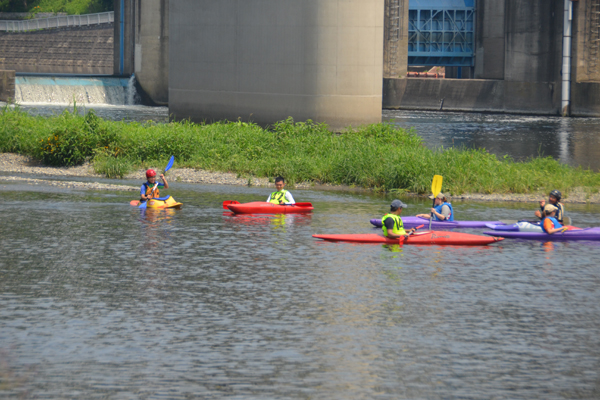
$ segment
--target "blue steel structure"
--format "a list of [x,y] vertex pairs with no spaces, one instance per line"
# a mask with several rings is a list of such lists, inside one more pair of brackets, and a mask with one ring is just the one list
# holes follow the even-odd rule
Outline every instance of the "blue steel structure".
[[408,66],[437,66],[470,67],[474,66],[474,57],[475,7],[474,0],[409,0],[408,59]]

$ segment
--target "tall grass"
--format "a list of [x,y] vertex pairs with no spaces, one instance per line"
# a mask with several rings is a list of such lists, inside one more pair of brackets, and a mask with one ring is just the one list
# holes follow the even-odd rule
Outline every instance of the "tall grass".
[[196,124],[188,122],[176,122],[165,124],[115,122],[68,112],[49,118],[31,116],[19,110],[5,107],[0,114],[0,151],[26,154],[43,161],[45,149],[40,145],[50,138],[63,135],[78,138],[70,142],[81,144],[80,153],[96,164],[96,169],[112,177],[120,177],[130,168],[165,162],[171,154],[175,156],[177,166],[230,172],[259,177],[283,176],[294,182],[304,181],[351,185],[382,190],[401,189],[417,193],[429,192],[433,175],[438,174],[444,177],[444,191],[454,195],[465,193],[531,193],[556,189],[566,192],[576,187],[583,187],[594,193],[600,185],[600,174],[562,164],[550,158],[533,158],[525,162],[516,162],[509,158],[500,159],[482,149],[477,150],[452,148],[433,151],[424,146],[421,139],[415,133],[384,124],[374,124],[340,134],[330,133],[326,125],[310,122],[295,122],[290,119],[275,124],[267,130],[252,123],[224,122],[209,124]]
[[55,13],[79,14],[94,13],[114,10],[114,0],[32,0],[26,1],[0,0],[0,12],[29,12],[33,14],[50,12]]

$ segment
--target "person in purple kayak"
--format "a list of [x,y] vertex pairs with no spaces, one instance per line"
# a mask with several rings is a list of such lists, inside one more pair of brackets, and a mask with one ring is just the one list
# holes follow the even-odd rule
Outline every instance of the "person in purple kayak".
[[[548,203],[556,207],[557,209],[556,214],[556,218],[562,225],[564,218],[564,206],[560,201],[562,196],[560,191],[556,190],[552,190],[549,195]],[[535,212],[535,216],[541,219],[544,218],[544,207],[546,206],[546,202],[543,198],[539,203],[541,208]]]
[[[451,203],[448,202],[446,196],[441,192],[434,198],[433,194],[428,197],[431,199],[435,199],[434,206],[431,210],[432,215],[434,221],[454,221],[453,209]],[[430,214],[419,214],[416,216],[423,218],[428,219],[432,218]]]
[[544,205],[543,216],[541,221],[541,225],[544,232],[549,234],[553,234],[557,232],[566,230],[566,228],[560,223],[556,217],[557,212],[559,208],[551,204]]

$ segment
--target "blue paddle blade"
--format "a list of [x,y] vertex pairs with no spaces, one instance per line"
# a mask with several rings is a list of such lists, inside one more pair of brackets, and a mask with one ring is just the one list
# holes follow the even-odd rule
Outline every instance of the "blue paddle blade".
[[145,202],[141,202],[139,206],[139,209],[146,209],[147,207],[147,202],[149,201],[143,201]]
[[165,172],[166,172],[173,166],[174,160],[174,156],[171,156],[171,157],[164,171]]

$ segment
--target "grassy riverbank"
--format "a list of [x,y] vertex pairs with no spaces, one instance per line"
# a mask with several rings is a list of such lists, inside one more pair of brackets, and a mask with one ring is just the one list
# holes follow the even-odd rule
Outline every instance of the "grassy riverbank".
[[79,14],[94,13],[114,10],[114,0],[41,0],[19,1],[0,0],[0,12],[28,12],[33,15],[39,13],[66,13],[70,15],[75,14]]
[[444,177],[443,191],[454,195],[466,193],[527,193],[546,192],[555,188],[567,193],[577,187],[594,194],[600,186],[600,174],[564,165],[550,158],[536,158],[526,162],[515,162],[508,158],[499,159],[483,150],[443,149],[435,152],[423,146],[421,139],[413,133],[384,124],[369,125],[352,132],[334,134],[328,131],[326,126],[312,123],[295,123],[290,120],[280,122],[268,129],[242,122],[228,122],[211,124],[175,123],[166,124],[113,122],[100,119],[91,112],[85,117],[68,112],[49,118],[32,116],[19,110],[6,107],[0,113],[0,152],[12,152],[31,156],[49,165],[76,165],[91,159],[97,172],[113,177],[121,177],[133,168],[166,163],[169,156],[174,154],[177,166],[231,172],[244,176],[269,177],[281,175],[294,182],[307,181],[422,193],[429,192],[433,175],[438,173]]

